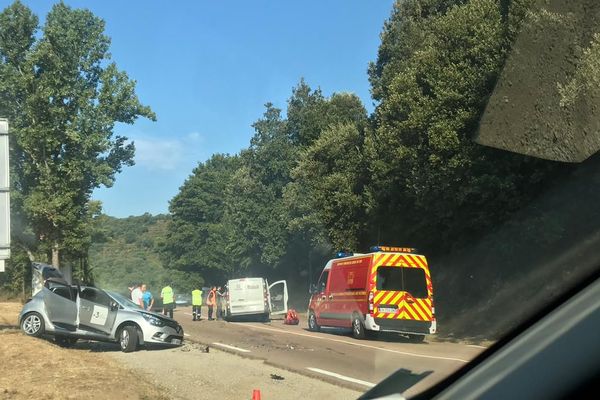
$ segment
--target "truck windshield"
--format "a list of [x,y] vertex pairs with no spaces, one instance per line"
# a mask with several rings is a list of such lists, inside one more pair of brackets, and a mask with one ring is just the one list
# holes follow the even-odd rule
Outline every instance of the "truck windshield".
[[409,293],[414,297],[419,298],[427,298],[428,295],[425,274],[423,269],[411,267],[393,267],[383,266],[378,268],[377,273],[376,290],[393,291],[405,291]]

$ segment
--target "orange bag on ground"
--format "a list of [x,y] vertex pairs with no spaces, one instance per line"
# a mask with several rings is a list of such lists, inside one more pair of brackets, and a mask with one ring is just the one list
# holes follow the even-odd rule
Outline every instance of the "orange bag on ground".
[[292,325],[296,325],[299,324],[299,319],[297,313],[295,309],[291,309],[289,310],[288,310],[287,314],[284,320],[284,324]]

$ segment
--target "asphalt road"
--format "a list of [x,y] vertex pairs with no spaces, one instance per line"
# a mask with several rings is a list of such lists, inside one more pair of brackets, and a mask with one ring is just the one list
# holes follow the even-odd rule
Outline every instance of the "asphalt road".
[[[374,340],[357,340],[352,338],[348,331],[331,329],[315,332],[309,332],[303,315],[299,324],[295,326],[284,325],[282,319],[265,323],[248,321],[240,322],[210,321],[205,319],[193,322],[190,306],[176,309],[175,318],[183,325],[186,339],[222,349],[245,357],[263,359],[268,364],[320,379],[349,388],[365,391],[402,367],[414,373],[434,372],[409,391],[416,392],[433,384],[462,366],[482,351],[483,347],[464,344],[441,342],[430,340],[417,344],[407,342],[398,335],[387,335]],[[207,316],[206,308],[202,307],[203,318]]]

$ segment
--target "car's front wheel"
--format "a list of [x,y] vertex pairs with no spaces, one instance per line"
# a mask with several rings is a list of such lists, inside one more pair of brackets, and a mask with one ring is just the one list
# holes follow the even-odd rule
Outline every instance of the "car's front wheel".
[[315,313],[313,311],[309,311],[308,322],[308,327],[310,331],[319,331],[320,329],[320,327],[317,322]]
[[37,337],[41,336],[44,332],[45,327],[44,325],[44,321],[41,315],[35,312],[28,313],[30,314],[25,315],[21,322],[21,328],[26,335],[30,336]]
[[137,329],[133,326],[129,325],[122,328],[119,337],[119,341],[120,347],[123,352],[132,352],[136,350],[138,345],[138,338]]

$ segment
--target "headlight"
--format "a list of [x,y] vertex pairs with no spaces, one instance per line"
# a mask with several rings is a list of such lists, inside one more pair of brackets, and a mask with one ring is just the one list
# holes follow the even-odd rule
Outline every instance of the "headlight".
[[144,313],[142,313],[142,315],[147,322],[154,326],[156,326],[160,327],[165,326],[165,323],[159,318],[150,314]]

